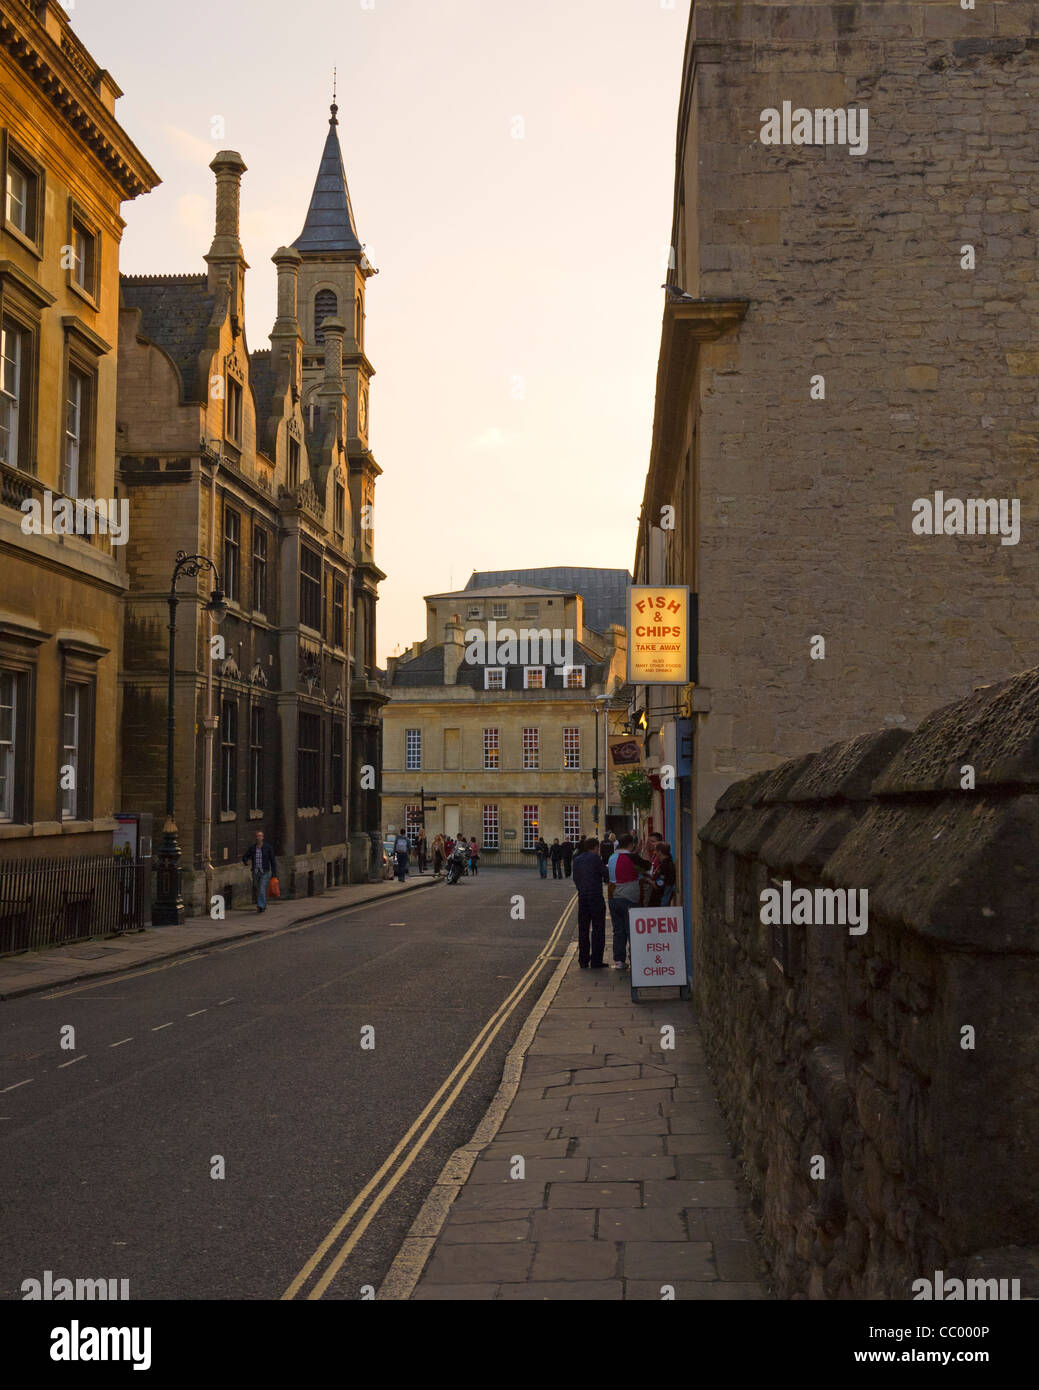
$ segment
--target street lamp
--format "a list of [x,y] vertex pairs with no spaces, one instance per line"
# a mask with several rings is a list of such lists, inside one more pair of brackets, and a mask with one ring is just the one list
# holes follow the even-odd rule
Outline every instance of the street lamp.
[[219,586],[219,574],[213,562],[203,555],[191,555],[178,551],[168,598],[170,617],[167,740],[166,816],[162,842],[157,855],[157,881],[152,913],[152,925],[169,925],[182,923],[184,919],[184,905],[180,890],[180,850],[174,813],[175,666],[176,614],[179,597],[176,586],[182,573],[195,578],[204,569],[213,572],[216,584],[204,609],[218,625],[228,612],[229,605]]

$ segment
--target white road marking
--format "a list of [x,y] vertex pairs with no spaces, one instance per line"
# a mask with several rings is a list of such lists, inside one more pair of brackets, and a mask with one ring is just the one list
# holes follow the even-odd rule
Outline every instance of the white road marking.
[[166,1024],[157,1026],[157,1027],[151,1029],[151,1031],[160,1031],[171,1026],[174,1026],[172,1022]]
[[133,1040],[132,1036],[127,1038],[113,1043],[108,1046],[112,1047],[117,1047],[126,1043]]
[[26,1080],[4,1088],[3,1093],[16,1089],[23,1085],[28,1084],[34,1079],[32,1078],[25,1079]]
[[234,996],[229,998],[218,1002],[217,1007],[234,1001]]
[[58,1065],[57,1070],[74,1064],[79,1061],[84,1059],[87,1054],[81,1054],[80,1056]]
[[202,1009],[188,1014],[187,1017],[194,1017],[199,1015],[208,1011],[207,1009]]

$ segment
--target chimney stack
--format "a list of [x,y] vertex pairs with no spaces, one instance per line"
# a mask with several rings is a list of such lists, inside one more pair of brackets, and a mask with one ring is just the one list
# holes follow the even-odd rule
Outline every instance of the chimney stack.
[[209,266],[209,293],[215,293],[219,281],[229,277],[232,289],[234,312],[239,313],[246,265],[239,235],[241,177],[247,167],[238,151],[220,151],[209,166],[216,175],[216,219],[215,234],[209,253],[205,258]]
[[303,258],[293,248],[282,246],[271,257],[277,269],[278,298],[277,319],[274,332],[299,332],[298,313],[298,272]]
[[446,685],[456,685],[458,671],[464,655],[463,631],[459,614],[454,614],[445,627],[444,666],[444,681]]

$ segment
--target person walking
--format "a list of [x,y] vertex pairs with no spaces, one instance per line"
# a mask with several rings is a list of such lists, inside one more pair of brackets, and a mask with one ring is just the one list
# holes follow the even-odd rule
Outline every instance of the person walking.
[[535,850],[540,877],[544,880],[547,876],[547,868],[550,851],[547,843],[540,835],[534,846]]
[[470,871],[474,876],[478,875],[478,863],[480,856],[480,851],[475,837],[470,837],[468,852],[468,866]]
[[425,872],[428,856],[428,850],[426,837],[424,828],[420,828],[416,843],[416,854],[418,863],[419,873],[422,874]]
[[674,895],[676,882],[676,868],[671,852],[670,845],[662,841],[657,846],[651,876],[652,881],[648,907],[670,907]]
[[629,916],[632,907],[640,904],[640,874],[649,869],[649,861],[634,852],[634,837],[628,832],[619,838],[617,852],[611,857],[609,872],[615,886],[610,902],[610,908],[613,927],[613,969],[622,970],[626,967],[629,938]]
[[444,838],[441,833],[437,833],[434,838],[432,845],[434,878],[440,878],[446,857],[446,848]]
[[275,856],[271,847],[266,843],[263,830],[256,830],[255,845],[242,854],[242,862],[247,864],[251,862],[253,886],[255,892],[257,913],[263,913],[266,909],[267,888],[271,879],[277,872]]
[[553,879],[560,879],[562,876],[561,870],[562,856],[562,847],[558,838],[553,840],[550,852],[550,856],[552,867],[552,873]]
[[394,843],[394,850],[396,862],[396,876],[399,882],[404,883],[406,876],[409,858],[409,841],[402,831],[397,836]]
[[578,895],[579,968],[606,968],[603,958],[605,946],[605,920],[606,906],[603,897],[603,885],[609,882],[608,870],[599,853],[598,841],[594,837],[581,840],[577,847],[578,852],[573,861],[573,879]]
[[568,837],[563,843],[561,847],[563,864],[564,877],[571,877],[575,847]]

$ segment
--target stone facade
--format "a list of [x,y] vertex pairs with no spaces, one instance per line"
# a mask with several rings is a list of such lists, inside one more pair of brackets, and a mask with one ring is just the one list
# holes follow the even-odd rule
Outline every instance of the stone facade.
[[[697,0],[691,14],[679,117],[671,269],[665,297],[652,451],[639,532],[635,582],[687,582],[699,598],[699,673],[683,712],[693,720],[690,824],[702,827],[722,789],[733,780],[868,726],[914,726],[935,705],[1028,665],[1039,642],[1039,558],[1033,532],[1039,499],[1037,452],[1039,149],[1033,136],[1037,9],[1034,4],[872,3],[743,4]],[[999,536],[916,534],[913,503],[939,492],[957,499],[1016,499],[1020,505],[1020,543],[1003,545]],[[868,111],[868,147],[761,143],[762,113],[794,108]],[[648,691],[639,704],[666,705],[670,690]]]
[[[83,47],[58,4],[0,0],[0,193],[0,316],[3,328],[0,395],[0,856],[7,858],[110,853],[119,797],[117,766],[122,598],[127,583],[122,549],[108,532],[100,535],[93,499],[123,498],[115,479],[115,419],[121,206],[160,182],[114,117],[119,88]],[[90,498],[71,535],[45,531],[55,505]],[[41,531],[25,533],[23,503],[38,506]]]
[[[355,318],[346,323],[326,296],[318,321],[302,287],[315,276],[349,294],[373,271],[354,239],[333,108],[314,200],[297,244],[277,250],[278,312],[267,349],[249,352],[244,327],[246,264],[239,236],[239,201],[244,162],[234,150],[216,155],[216,229],[204,275],[124,277],[119,386],[120,470],[134,508],[124,666],[124,801],[163,818],[166,773],[167,597],[177,553],[200,554],[216,567],[178,582],[175,804],[188,910],[202,911],[214,891],[233,901],[248,900],[250,873],[240,859],[260,828],[276,851],[284,895],[308,894],[376,872],[373,839],[378,840],[381,688],[375,663],[375,588],[383,575],[374,562],[374,484],[380,470],[357,427]],[[225,593],[231,609],[218,630],[202,608],[214,585]],[[323,243],[313,246],[313,223],[326,213]],[[374,790],[361,792],[362,771],[373,768]]]
[[[427,596],[427,637],[388,665],[389,702],[384,711],[384,811],[388,827],[414,829],[421,817],[420,790],[437,803],[423,818],[429,841],[435,833],[474,835],[486,849],[528,850],[539,833],[549,842],[595,833],[596,784],[604,795],[605,724],[598,697],[615,695],[623,682],[625,650],[622,628],[614,625],[601,634],[584,626],[582,595],[515,583]],[[519,641],[524,632],[572,633],[574,677],[568,679],[552,660],[521,662],[518,647],[511,663],[500,667],[494,653],[505,659],[509,632]],[[501,670],[501,688],[494,688],[493,670]],[[600,823],[604,826],[607,807],[599,800]],[[528,637],[527,657],[537,653]],[[478,634],[485,639],[484,651],[478,650]]]
[[[934,713],[913,733],[892,729],[833,745],[738,782],[726,791],[701,835],[703,904],[693,973],[707,1052],[761,1222],[763,1240],[780,1297],[907,1299],[916,1279],[949,1276],[1023,1278],[1022,1297],[1039,1297],[1039,1109],[1034,1082],[1039,1056],[1035,1023],[1039,960],[1034,924],[1039,916],[1039,672],[1039,667]],[[772,924],[762,906],[761,892],[780,883],[869,893],[865,933],[835,924]]]

